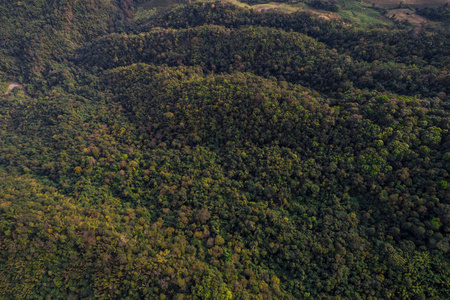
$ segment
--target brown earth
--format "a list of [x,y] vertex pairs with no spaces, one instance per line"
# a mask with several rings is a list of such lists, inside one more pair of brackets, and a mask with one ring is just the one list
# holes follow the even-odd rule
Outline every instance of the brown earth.
[[26,93],[24,88],[23,85],[22,85],[18,83],[13,83],[9,84],[7,91],[6,90],[5,95],[8,95],[13,89],[17,87],[19,88]]
[[427,19],[416,14],[412,10],[408,9],[392,9],[394,10],[390,10],[387,14],[388,17],[393,17],[398,20],[406,20],[413,24],[419,25],[422,24],[431,22]]

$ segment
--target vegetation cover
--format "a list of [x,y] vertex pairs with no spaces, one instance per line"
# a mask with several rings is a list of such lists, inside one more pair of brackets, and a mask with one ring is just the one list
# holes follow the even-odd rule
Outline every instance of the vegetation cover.
[[[400,21],[389,27],[368,28],[303,12],[260,11],[224,2],[192,2],[166,10],[146,12],[151,1],[64,0],[54,1],[27,0],[15,2],[1,1],[0,98],[0,299],[93,298],[124,299],[450,299],[450,104],[450,33],[447,27],[413,26]],[[343,7],[348,1],[326,1]],[[422,14],[436,14],[423,8]]]

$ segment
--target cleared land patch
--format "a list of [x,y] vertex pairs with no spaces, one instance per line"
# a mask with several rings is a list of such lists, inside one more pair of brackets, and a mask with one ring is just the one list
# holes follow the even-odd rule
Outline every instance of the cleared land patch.
[[9,84],[7,89],[5,93],[3,94],[6,95],[7,95],[12,92],[15,88],[19,88],[21,90],[26,94],[27,94],[23,85],[18,83],[17,83],[14,82]]
[[257,11],[276,10],[282,11],[288,13],[292,13],[301,10],[303,10],[308,7],[303,3],[295,4],[290,4],[274,2],[269,2],[271,3],[255,5],[249,6]]
[[[259,12],[272,11],[277,11],[285,13],[292,13],[301,11],[316,15],[321,18],[328,20],[339,20],[347,24],[354,24],[364,27],[388,26],[393,24],[392,19],[409,21],[412,25],[420,25],[425,23],[438,25],[439,23],[433,22],[422,16],[417,15],[414,11],[407,7],[409,5],[417,7],[440,7],[446,3],[450,3],[450,0],[374,0],[352,1],[343,1],[343,7],[337,12],[332,12],[325,10],[313,8],[304,3],[288,4],[289,3],[272,2],[252,5],[235,0],[222,0],[238,7],[252,9]],[[158,11],[171,8],[177,5],[184,4],[191,2],[204,2],[213,4],[216,1],[202,0],[151,0],[138,6],[136,14],[136,19],[149,17]],[[382,9],[389,10],[383,14]],[[399,6],[402,2],[402,7]]]
[[275,2],[264,4],[251,5],[234,0],[224,0],[239,7],[251,8],[261,12],[271,10],[282,11],[280,12],[291,13],[301,11],[317,15],[319,17],[328,20],[334,19],[335,20],[340,20],[344,23],[350,24],[352,23],[357,24],[360,26],[367,27],[383,25],[391,25],[392,21],[383,15],[378,11],[370,8],[369,4],[365,4],[355,1],[354,3],[346,5],[344,10],[343,8],[338,12],[332,12],[325,10],[313,8],[304,3],[290,4]]
[[387,14],[388,17],[391,17],[401,21],[403,20],[407,20],[408,21],[412,24],[414,24],[418,25],[427,23],[431,22],[429,20],[423,17],[418,15],[413,11],[409,9],[391,9]]

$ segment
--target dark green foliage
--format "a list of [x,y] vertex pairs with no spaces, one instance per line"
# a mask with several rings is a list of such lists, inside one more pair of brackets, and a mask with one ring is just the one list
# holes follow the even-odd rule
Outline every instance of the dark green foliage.
[[378,62],[394,62],[417,65],[428,64],[441,68],[450,65],[450,53],[449,30],[430,31],[426,30],[412,30],[412,28],[377,28],[369,30],[364,30],[354,26],[347,26],[336,21],[327,21],[303,12],[288,14],[270,11],[263,13],[256,13],[250,10],[238,9],[228,4],[216,4],[212,9],[210,5],[196,4],[164,14],[158,15],[146,21],[139,21],[138,26],[130,29],[137,33],[149,31],[154,27],[163,27],[180,28],[193,27],[208,24],[214,24],[232,28],[251,25],[276,28],[306,34],[329,46],[349,55],[356,61]]
[[[218,3],[194,3],[151,18],[139,24],[128,22],[125,34],[121,17],[98,17],[109,26],[87,32],[76,26],[69,39],[48,39],[49,47],[64,47],[59,51],[47,53],[33,46],[29,51],[49,64],[37,73],[27,74],[29,65],[18,60],[1,70],[10,78],[22,78],[29,95],[17,88],[0,98],[0,298],[11,299],[81,298],[128,299],[449,299],[450,139],[448,52],[449,34],[424,29],[420,32],[396,28],[365,31],[301,14],[257,13]],[[108,2],[100,11],[124,12],[129,2]],[[61,0],[52,12],[43,4],[42,9],[53,18],[62,12]],[[77,13],[87,13],[97,2],[83,1]],[[23,38],[19,35],[6,41],[13,44]],[[38,31],[31,18],[27,26]],[[3,4],[2,9],[12,9],[12,4]],[[75,41],[71,47],[61,42]]]
[[307,3],[312,7],[319,9],[328,10],[328,11],[337,12],[339,9],[339,7],[336,0],[313,0]]
[[431,20],[435,21],[439,21],[447,23],[447,24],[450,23],[450,6],[447,2],[447,4],[441,7],[436,8],[426,7],[420,8],[416,8],[416,13],[419,15],[426,17]]
[[51,59],[58,61],[62,55],[74,49],[85,42],[103,34],[119,29],[131,16],[129,1],[123,0],[104,1],[102,0],[82,1],[71,0],[51,1],[21,0],[23,1],[1,1],[0,6],[1,25],[0,38],[1,43],[0,58],[0,71],[4,72],[11,78],[32,80],[34,75],[40,77],[41,73],[50,65],[54,63]]
[[382,63],[376,61],[372,63],[357,62],[347,55],[342,55],[333,49],[328,49],[322,44],[302,34],[273,29],[248,27],[241,29],[233,29],[207,25],[185,30],[155,29],[150,32],[137,35],[111,35],[100,40],[96,43],[81,51],[79,58],[82,63],[95,68],[109,68],[140,62],[174,65],[198,65],[208,72],[229,72],[233,70],[249,71],[262,76],[277,76],[290,82],[302,84],[328,94],[342,93],[357,88],[374,88],[380,91],[388,91],[406,94],[420,94],[436,96],[439,92],[450,93],[450,76],[447,70],[441,70],[432,66],[421,68],[392,62]]

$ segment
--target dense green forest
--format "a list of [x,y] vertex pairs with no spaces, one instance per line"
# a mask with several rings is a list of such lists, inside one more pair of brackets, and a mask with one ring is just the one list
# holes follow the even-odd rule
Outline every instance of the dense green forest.
[[[439,26],[417,25],[401,22],[370,28],[336,19],[326,19],[308,11],[286,12],[268,9],[262,11],[222,1],[169,1],[172,6],[154,10],[159,1],[106,0],[0,1],[0,299],[450,299],[450,31],[444,19]],[[352,1],[280,1],[293,4],[350,6]],[[422,8],[416,12],[441,21],[448,11]],[[250,4],[270,2],[246,1]],[[317,7],[332,11],[334,7]]]

